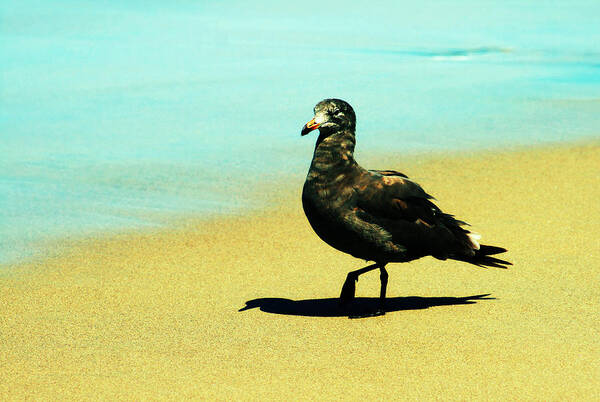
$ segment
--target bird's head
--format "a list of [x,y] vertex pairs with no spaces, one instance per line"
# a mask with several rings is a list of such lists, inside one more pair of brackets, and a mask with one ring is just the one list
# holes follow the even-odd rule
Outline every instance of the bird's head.
[[341,130],[348,129],[354,131],[356,126],[356,118],[353,108],[345,101],[338,99],[325,99],[318,103],[314,109],[314,118],[304,125],[300,135],[305,135],[318,128],[322,134],[324,133],[329,134]]

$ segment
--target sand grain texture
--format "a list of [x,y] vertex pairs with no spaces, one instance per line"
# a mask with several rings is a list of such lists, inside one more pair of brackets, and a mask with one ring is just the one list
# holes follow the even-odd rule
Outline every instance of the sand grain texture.
[[[48,260],[5,269],[0,279],[0,338],[0,399],[158,398],[163,399],[200,398],[224,400],[293,399],[442,399],[597,400],[600,396],[599,290],[600,252],[600,145],[595,144],[411,161],[365,165],[374,168],[396,168],[414,178],[439,200],[439,207],[473,224],[473,230],[483,235],[482,242],[509,248],[506,258],[515,264],[510,270],[479,269],[464,263],[425,259],[407,264],[389,264],[389,293],[395,310],[381,317],[353,320],[337,315],[332,298],[336,298],[347,272],[366,264],[328,247],[313,233],[303,215],[299,198],[302,180],[284,185],[282,192],[295,192],[293,200],[280,202],[278,208],[244,217],[191,223],[174,230],[75,242]],[[378,274],[365,274],[356,286],[358,297],[377,297],[379,286]],[[264,307],[238,312],[247,301],[263,298],[305,300],[302,304],[277,300],[258,302]],[[489,293],[493,297],[464,304],[457,299]]]

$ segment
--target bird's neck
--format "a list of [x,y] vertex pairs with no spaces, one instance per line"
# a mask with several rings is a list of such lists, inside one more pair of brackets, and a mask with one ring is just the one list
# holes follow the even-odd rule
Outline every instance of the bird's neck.
[[353,132],[349,130],[342,130],[329,135],[321,133],[317,141],[311,166],[310,172],[319,172],[324,176],[334,174],[338,174],[342,171],[352,167],[356,164],[353,155],[355,144],[355,136]]

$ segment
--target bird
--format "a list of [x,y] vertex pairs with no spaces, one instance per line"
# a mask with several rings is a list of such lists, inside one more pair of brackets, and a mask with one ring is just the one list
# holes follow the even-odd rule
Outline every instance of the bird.
[[369,315],[385,315],[385,303],[388,280],[387,264],[412,261],[427,256],[442,260],[457,260],[483,267],[507,268],[512,263],[492,256],[508,251],[501,247],[479,244],[480,235],[463,228],[468,224],[441,210],[433,202],[434,198],[406,175],[394,170],[368,170],[360,166],[353,157],[356,141],[356,115],[350,104],[340,99],[331,98],[320,101],[314,108],[314,117],[304,125],[301,131],[302,137],[317,129],[319,133],[310,167],[302,191],[302,203],[305,214],[312,229],[324,242],[338,250],[373,264],[348,273],[340,294],[340,305],[347,306],[355,297],[356,283],[360,275],[379,268],[381,285],[377,309]]

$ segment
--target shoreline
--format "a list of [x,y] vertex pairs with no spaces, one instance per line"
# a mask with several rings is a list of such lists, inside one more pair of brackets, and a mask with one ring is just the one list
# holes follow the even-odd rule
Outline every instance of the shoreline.
[[[525,399],[592,399],[600,386],[597,306],[600,298],[595,267],[600,266],[599,141],[511,150],[469,152],[465,155],[398,156],[358,157],[363,167],[399,169],[424,187],[443,210],[469,222],[485,243],[507,247],[506,258],[515,264],[507,270],[478,269],[464,263],[426,258],[406,264],[390,264],[388,294],[392,303],[385,316],[351,321],[337,311],[335,301],[346,273],[366,264],[324,245],[307,225],[299,199],[304,176],[283,182],[276,193],[264,195],[265,208],[217,219],[185,219],[167,229],[102,235],[64,243],[47,258],[10,266],[0,277],[0,305],[4,312],[0,327],[5,342],[0,346],[0,365],[6,367],[0,393],[1,399],[46,398],[166,398],[201,397],[213,399],[337,399],[381,398],[506,399],[517,395]],[[378,294],[378,276],[366,274],[356,286],[360,302],[369,304]]]
[[[260,183],[254,179],[252,186],[246,184],[239,197],[246,197],[251,205],[247,207],[225,212],[190,213],[186,212],[158,212],[152,216],[157,219],[132,227],[123,227],[114,229],[86,230],[80,233],[70,233],[62,235],[53,235],[31,241],[26,248],[22,245],[25,254],[12,260],[0,261],[0,277],[21,267],[37,264],[43,264],[45,260],[55,258],[64,252],[83,243],[108,240],[114,238],[158,235],[162,233],[176,232],[199,226],[215,224],[247,217],[251,219],[268,213],[273,209],[290,211],[301,205],[300,200],[302,186],[305,176],[305,171],[297,174],[275,177],[275,182]],[[493,157],[497,155],[518,154],[600,146],[600,139],[583,138],[577,141],[545,143],[538,145],[517,145],[512,147],[472,149],[447,152],[437,150],[426,152],[417,151],[404,154],[380,152],[373,154],[366,151],[366,156],[359,156],[358,162],[369,169],[392,169],[401,171],[420,184],[427,190],[427,184],[422,181],[430,179],[422,172],[430,167],[439,165],[444,161],[455,166],[457,161]],[[273,183],[278,190],[272,194]],[[234,188],[233,184],[227,183],[230,190]]]

